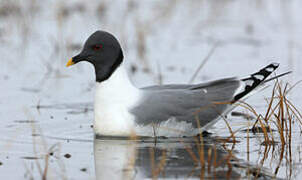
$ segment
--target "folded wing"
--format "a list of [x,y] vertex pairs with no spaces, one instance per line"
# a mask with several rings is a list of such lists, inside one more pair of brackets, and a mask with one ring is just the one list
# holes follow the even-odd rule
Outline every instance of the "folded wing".
[[[177,121],[182,121],[190,123],[195,127],[203,127],[216,122],[222,114],[223,116],[232,109],[232,104],[245,96],[262,84],[265,80],[274,70],[278,68],[278,64],[273,63],[246,78],[241,79],[235,78],[229,78],[193,85],[178,84],[173,85],[153,86],[142,88],[144,92],[143,98],[139,104],[130,111],[135,115],[137,124],[146,125],[153,123],[158,124],[173,118]],[[196,123],[198,119],[199,123]]]

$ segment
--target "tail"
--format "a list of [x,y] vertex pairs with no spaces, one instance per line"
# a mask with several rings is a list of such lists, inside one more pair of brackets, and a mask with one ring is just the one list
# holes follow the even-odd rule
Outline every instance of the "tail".
[[249,77],[240,80],[245,83],[242,91],[235,95],[233,102],[235,102],[242,98],[261,85],[278,78],[288,74],[292,72],[287,72],[266,80],[268,76],[272,74],[279,66],[279,64],[277,63],[272,63],[259,71],[255,73],[250,75]]

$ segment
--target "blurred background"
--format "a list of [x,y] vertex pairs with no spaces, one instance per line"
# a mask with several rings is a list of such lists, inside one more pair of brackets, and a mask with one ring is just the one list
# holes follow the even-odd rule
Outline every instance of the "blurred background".
[[[0,141],[0,177],[30,177],[30,168],[36,162],[31,160],[33,152],[33,136],[43,134],[48,140],[48,148],[57,143],[61,144],[61,154],[72,154],[70,159],[62,157],[66,164],[65,173],[70,179],[85,178],[94,179],[92,140],[93,135],[91,126],[93,121],[92,105],[94,94],[94,69],[89,63],[81,63],[70,68],[65,68],[66,60],[79,53],[86,38],[97,30],[105,30],[114,34],[119,40],[122,46],[129,75],[136,86],[140,87],[157,84],[178,83],[188,83],[202,62],[206,62],[193,82],[197,83],[224,77],[244,76],[254,72],[272,62],[280,62],[279,73],[291,70],[292,74],[283,79],[293,84],[302,79],[301,45],[302,27],[301,14],[302,2],[298,0],[257,0],[251,1],[243,0],[189,0],[185,1],[179,0],[154,1],[142,0],[71,0],[67,1],[57,0],[0,0],[0,9],[0,130],[1,134]],[[250,102],[257,108],[270,93],[270,91],[255,96]],[[299,85],[291,95],[300,106]],[[73,174],[74,168],[78,169],[80,174]],[[15,173],[17,164],[19,173]],[[45,149],[45,145],[41,145],[41,149]]]

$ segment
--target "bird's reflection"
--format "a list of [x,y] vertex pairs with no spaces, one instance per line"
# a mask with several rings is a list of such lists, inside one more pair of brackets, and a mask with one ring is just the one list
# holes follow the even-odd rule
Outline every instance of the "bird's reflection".
[[96,138],[94,141],[94,148],[96,175],[98,180],[107,179],[131,179],[154,178],[191,178],[195,179],[206,178],[237,178],[241,176],[230,164],[232,158],[227,152],[217,145],[217,140],[210,138],[206,138],[201,145],[198,140],[193,138],[159,139],[155,143],[154,139],[135,140],[104,138]]

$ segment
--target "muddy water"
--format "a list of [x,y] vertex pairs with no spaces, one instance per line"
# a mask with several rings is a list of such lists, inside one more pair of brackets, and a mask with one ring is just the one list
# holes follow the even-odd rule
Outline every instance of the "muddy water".
[[[131,78],[138,87],[162,83],[187,83],[196,69],[212,48],[216,47],[215,51],[194,82],[233,76],[244,76],[257,70],[274,61],[281,63],[277,74],[290,70],[295,72],[282,80],[293,84],[302,79],[301,68],[301,39],[302,25],[300,20],[302,3],[298,0],[276,2],[272,0],[250,2],[236,1],[164,1],[102,1],[93,1],[87,2],[75,0],[66,2],[49,0],[45,1],[0,1],[0,179],[40,179],[45,173],[49,179],[104,179],[101,177],[127,177],[139,179],[145,177],[195,178],[201,177],[236,177],[247,178],[259,173],[264,177],[276,176],[280,178],[297,179],[301,178],[301,133],[299,121],[292,124],[292,143],[282,147],[276,126],[272,125],[275,140],[279,142],[273,146],[265,146],[263,133],[248,133],[244,130],[251,126],[255,120],[246,120],[245,118],[228,116],[227,120],[235,133],[236,143],[220,141],[230,137],[230,132],[223,119],[210,131],[214,134],[204,139],[204,159],[214,158],[213,152],[217,153],[216,161],[221,161],[232,152],[232,161],[221,163],[208,171],[208,161],[204,161],[205,169],[197,163],[190,150],[198,157],[198,143],[193,139],[159,139],[155,144],[154,140],[139,141],[130,140],[94,139],[92,127],[93,121],[94,74],[91,66],[83,63],[69,69],[65,69],[67,59],[79,52],[83,41],[94,31],[101,28],[114,33],[119,39],[125,52],[125,58]],[[270,97],[272,86],[253,96],[248,101],[260,114],[265,114],[267,103],[266,98]],[[301,110],[300,84],[287,97]],[[237,112],[250,113],[245,109],[237,108]]]

